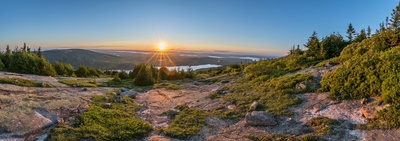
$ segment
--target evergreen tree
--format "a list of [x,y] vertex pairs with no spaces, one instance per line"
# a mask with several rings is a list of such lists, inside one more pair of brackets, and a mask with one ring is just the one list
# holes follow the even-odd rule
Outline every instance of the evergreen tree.
[[120,71],[118,75],[119,78],[122,79],[128,79],[129,77],[128,73],[125,72],[127,71],[121,70]]
[[38,57],[37,55],[28,53],[22,49],[20,49],[20,50],[16,48],[16,49],[10,56],[10,63],[7,70],[13,72],[29,74],[33,74],[49,76],[56,76],[57,74],[53,67],[46,59],[42,57]]
[[167,68],[163,66],[163,67],[160,68],[158,72],[158,78],[161,80],[167,80],[168,78],[169,72],[168,68]]
[[152,65],[150,66],[150,70],[152,74],[152,76],[153,76],[155,80],[159,80],[158,75],[158,69]]
[[346,42],[340,34],[336,34],[334,33],[329,36],[326,37],[321,40],[321,52],[320,56],[317,57],[319,58],[328,59],[334,57],[339,56],[341,52],[347,44]]
[[349,25],[346,34],[347,32],[347,37],[350,44],[353,40],[353,38],[356,33],[354,28],[353,27],[351,23]]
[[367,39],[367,35],[365,31],[365,29],[363,29],[360,31],[360,34],[356,36],[355,40],[354,38],[354,42],[360,42],[364,40],[365,39]]
[[154,84],[154,82],[155,82],[153,77],[150,71],[147,67],[146,65],[141,65],[140,71],[138,73],[135,79],[134,80],[134,84],[138,86],[149,86]]
[[27,51],[27,47],[26,43],[24,43],[22,51]]
[[55,61],[54,68],[56,71],[58,75],[63,76],[74,76],[74,69],[72,65],[70,64],[63,63],[57,62],[56,63]]
[[2,57],[2,61],[6,69],[8,69],[9,68],[11,53],[12,55],[9,45],[7,45],[5,54],[3,58]]
[[190,65],[189,68],[187,70],[186,76],[184,77],[192,79],[195,77],[195,73],[193,69],[192,69]]
[[39,46],[38,51],[37,53],[38,57],[42,57],[42,55],[41,46],[40,48]]
[[314,31],[310,37],[309,37],[308,41],[304,46],[309,49],[306,51],[306,55],[309,56],[313,56],[315,57],[318,53],[319,55],[320,49],[320,43],[316,32]]
[[368,26],[367,31],[367,38],[370,38],[371,36],[371,30],[370,26]]
[[136,78],[140,70],[144,65],[145,67],[145,64],[139,64],[135,66],[134,67],[132,71],[132,72],[129,73],[129,77],[132,79]]
[[75,75],[78,77],[88,77],[90,73],[89,69],[86,67],[82,65],[80,65],[78,69],[75,71]]
[[395,7],[396,8],[392,10],[390,22],[391,22],[390,25],[392,30],[397,32],[398,28],[399,30],[400,24],[400,1],[399,4]]

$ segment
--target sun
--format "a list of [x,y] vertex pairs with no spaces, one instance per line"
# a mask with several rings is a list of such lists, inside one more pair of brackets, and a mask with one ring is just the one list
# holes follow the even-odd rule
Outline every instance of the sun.
[[166,44],[164,42],[160,42],[157,47],[159,51],[165,51],[166,49]]

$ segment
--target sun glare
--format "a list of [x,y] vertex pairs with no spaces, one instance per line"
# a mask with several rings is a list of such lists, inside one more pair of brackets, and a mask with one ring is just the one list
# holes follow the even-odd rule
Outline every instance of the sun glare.
[[159,51],[165,51],[166,49],[166,44],[162,42],[160,43],[159,43],[157,47]]

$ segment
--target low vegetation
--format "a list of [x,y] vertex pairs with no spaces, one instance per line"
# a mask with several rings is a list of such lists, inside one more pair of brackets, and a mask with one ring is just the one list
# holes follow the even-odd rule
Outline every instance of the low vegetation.
[[318,135],[322,135],[326,134],[331,135],[335,134],[333,128],[335,127],[333,126],[338,126],[340,123],[337,121],[336,120],[325,117],[313,117],[307,122],[307,126],[308,125],[314,128],[315,131],[313,132]]
[[[295,105],[301,103],[301,100],[292,95],[293,94],[302,93],[310,91],[313,84],[312,80],[312,76],[305,74],[294,74],[290,75],[273,78],[264,82],[258,82],[254,81],[242,80],[233,84],[227,86],[221,89],[222,91],[226,91],[230,93],[230,94],[225,95],[219,92],[215,92],[210,95],[211,98],[216,98],[220,97],[229,102],[236,105],[237,108],[233,110],[227,110],[223,108],[217,108],[212,112],[222,118],[230,118],[243,117],[249,109],[252,102],[257,101],[258,105],[257,110],[262,110],[275,115],[289,115],[293,114],[287,109],[290,106]],[[296,88],[297,83],[298,84],[302,82],[307,82],[309,85],[303,88]]]
[[164,132],[169,136],[181,139],[186,139],[193,135],[200,135],[200,129],[201,127],[206,125],[206,120],[205,122],[206,114],[204,111],[197,109],[191,109],[186,106],[178,106],[177,110],[178,109],[182,111],[181,112],[173,118],[168,128],[164,129]]
[[[121,102],[116,102],[115,99],[116,95],[111,94],[113,93],[109,93],[105,96],[96,96],[92,98],[93,103],[86,112],[78,116],[73,126],[70,126],[62,124],[53,129],[47,140],[129,140],[141,138],[148,134],[152,129],[151,125],[141,120],[134,117],[135,112],[139,106],[133,103],[133,99],[126,97],[121,97]],[[105,103],[111,103],[111,107],[99,107]]]
[[183,86],[177,84],[169,83],[158,83],[154,85],[154,88],[165,88],[171,90],[178,90],[184,88]]
[[20,86],[33,87],[52,87],[52,85],[45,83],[41,83],[30,80],[19,78],[0,78],[0,83],[5,84],[11,84]]
[[293,137],[290,137],[286,135],[282,134],[281,134],[271,133],[273,134],[268,134],[263,136],[255,137],[257,136],[247,135],[246,137],[254,141],[327,141],[327,140],[323,138],[318,136],[308,135],[302,136],[297,138]]
[[100,84],[94,80],[82,79],[66,79],[64,80],[59,80],[59,82],[73,87],[96,87]]

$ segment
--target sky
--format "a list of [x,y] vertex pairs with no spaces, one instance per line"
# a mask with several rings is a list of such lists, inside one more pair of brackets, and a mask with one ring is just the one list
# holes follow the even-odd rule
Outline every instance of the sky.
[[239,52],[272,55],[285,55],[294,44],[304,45],[314,30],[320,38],[324,37],[334,32],[339,33],[345,37],[347,27],[350,22],[357,31],[370,26],[374,32],[399,2],[395,0],[254,0],[0,0],[0,49],[3,50],[7,45],[11,47],[22,46],[25,41],[32,48],[41,47],[45,49],[58,48],[114,49],[139,50],[154,50],[159,42],[165,42],[169,50],[218,51]]

